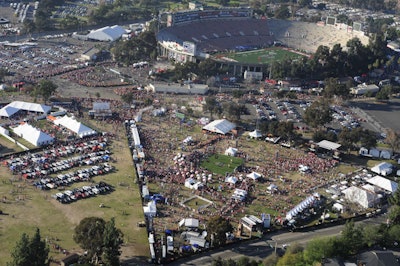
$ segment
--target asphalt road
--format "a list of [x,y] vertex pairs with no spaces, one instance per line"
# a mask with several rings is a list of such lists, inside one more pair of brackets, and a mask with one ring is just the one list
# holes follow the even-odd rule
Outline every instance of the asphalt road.
[[[243,256],[247,256],[251,259],[258,260],[262,260],[275,251],[275,245],[277,249],[281,249],[283,244],[290,244],[297,243],[305,246],[311,239],[318,237],[323,237],[339,235],[344,228],[344,224],[336,226],[305,232],[280,232],[267,235],[262,239],[239,243],[235,244],[224,249],[202,253],[186,259],[182,259],[168,265],[178,266],[179,265],[183,266],[196,265],[212,265],[213,260],[215,260],[219,257],[222,259],[237,259]],[[385,222],[385,215],[374,217],[361,221],[355,223],[357,224],[380,224]]]

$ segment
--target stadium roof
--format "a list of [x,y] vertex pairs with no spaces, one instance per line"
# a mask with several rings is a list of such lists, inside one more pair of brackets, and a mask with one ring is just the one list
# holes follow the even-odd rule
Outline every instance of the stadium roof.
[[111,27],[107,26],[96,30],[91,31],[87,36],[87,38],[100,41],[114,41],[118,39],[124,34],[126,33],[126,30],[120,26],[116,25],[115,25]]
[[236,127],[237,126],[233,123],[232,123],[225,119],[221,119],[219,120],[215,120],[203,127],[203,129],[211,132],[225,135],[226,134]]

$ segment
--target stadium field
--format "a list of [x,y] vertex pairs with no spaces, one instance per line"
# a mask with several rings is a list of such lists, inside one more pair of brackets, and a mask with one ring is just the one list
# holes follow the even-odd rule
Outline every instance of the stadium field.
[[282,61],[288,59],[294,60],[308,55],[304,54],[298,53],[297,52],[288,50],[287,48],[277,47],[273,47],[275,48],[271,48],[256,50],[241,52],[226,54],[223,55],[223,57],[236,61],[240,63],[251,64],[266,64],[277,61]]

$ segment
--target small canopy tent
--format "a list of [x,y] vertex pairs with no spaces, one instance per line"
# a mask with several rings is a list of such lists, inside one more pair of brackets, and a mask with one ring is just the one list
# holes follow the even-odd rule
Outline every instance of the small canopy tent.
[[156,202],[153,200],[149,202],[148,201],[148,205],[143,207],[144,212],[145,216],[151,217],[155,217],[157,212]]
[[208,124],[203,127],[203,130],[210,131],[208,132],[216,133],[224,135],[228,133],[236,127],[236,125],[225,119],[221,119],[219,120],[215,120]]
[[247,176],[247,177],[252,179],[254,180],[258,180],[261,176],[261,174],[254,172],[253,172],[249,174],[245,176]]
[[229,176],[225,178],[225,182],[228,183],[233,184],[233,185],[237,183],[238,179],[236,177],[232,176]]
[[184,227],[193,228],[198,228],[199,226],[199,220],[194,218],[186,218],[182,219],[179,223],[179,227],[186,226]]
[[22,124],[20,124],[20,125],[13,129],[14,133],[23,138],[30,143],[36,146],[41,146],[49,144],[53,142],[54,138],[47,134],[42,132],[36,128],[26,123]]
[[393,193],[397,190],[398,186],[398,184],[397,183],[393,181],[378,175],[367,180],[367,182],[373,185],[383,189],[392,193]]
[[262,135],[261,131],[256,129],[256,130],[253,131],[249,133],[249,136],[252,138],[257,139],[262,137]]
[[235,157],[238,151],[238,149],[231,147],[229,147],[225,152],[224,154],[230,156]]

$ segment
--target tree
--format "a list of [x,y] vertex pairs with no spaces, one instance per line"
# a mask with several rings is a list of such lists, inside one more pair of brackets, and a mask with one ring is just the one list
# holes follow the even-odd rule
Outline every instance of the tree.
[[304,119],[306,123],[314,128],[317,128],[326,124],[332,121],[332,111],[329,105],[329,101],[322,99],[317,101],[313,102],[311,106],[307,108],[304,115]]
[[362,238],[365,246],[371,247],[378,243],[379,239],[383,238],[382,237],[379,231],[379,226],[371,225],[366,225],[363,230],[363,234]]
[[398,205],[394,205],[390,207],[388,215],[388,218],[391,224],[400,225],[400,206]]
[[377,101],[378,100],[389,100],[391,93],[392,89],[391,85],[387,85],[385,86],[377,92],[375,97]]
[[332,253],[332,249],[331,240],[328,238],[315,238],[310,241],[307,245],[303,252],[303,257],[307,265],[314,265],[315,263],[319,263],[321,262],[323,258],[325,258],[329,257]]
[[198,65],[198,72],[200,77],[205,78],[209,77],[215,74],[216,72],[216,65],[214,61],[208,58],[205,60],[201,61]]
[[11,255],[13,261],[7,264],[10,266],[44,266],[49,265],[49,259],[48,257],[49,253],[49,249],[45,241],[41,239],[40,230],[37,228],[33,237],[29,238],[27,234],[23,233],[20,240],[17,243]]
[[400,146],[400,134],[392,129],[389,129],[387,132],[386,138],[385,140],[388,145],[389,143],[389,145],[391,149],[393,154],[398,148],[399,150]]
[[400,206],[400,189],[397,189],[389,198],[389,200],[388,198],[390,204],[393,205]]
[[360,128],[355,129],[360,131],[360,144],[364,147],[368,149],[375,147],[377,143],[377,140],[375,134],[371,131],[367,129],[363,130]]
[[344,255],[353,255],[357,253],[361,248],[363,245],[363,241],[362,237],[363,233],[363,228],[355,225],[353,220],[349,220],[351,221],[347,221],[340,237],[343,247],[347,254]]
[[275,253],[273,253],[271,254],[264,259],[262,263],[263,266],[275,266],[277,263],[279,259],[279,256]]
[[102,218],[96,217],[87,217],[80,221],[80,223],[75,228],[73,238],[76,243],[79,244],[82,249],[87,250],[89,258],[97,260],[102,253],[103,248],[104,234],[103,234],[105,227],[106,222]]
[[213,114],[220,111],[220,105],[215,96],[209,96],[205,98],[205,105],[203,107],[206,111],[210,112],[210,116],[212,120],[213,117]]
[[290,14],[288,6],[284,4],[281,4],[279,8],[275,11],[275,18],[280,19],[286,19],[290,17]]
[[128,92],[122,95],[121,96],[121,100],[128,104],[132,104],[133,100],[133,92]]
[[37,85],[34,92],[35,96],[42,96],[45,102],[46,103],[50,97],[54,94],[57,89],[57,85],[55,84],[51,81],[46,79],[42,79]]
[[113,218],[112,217],[110,221],[106,223],[104,231],[103,244],[104,249],[102,258],[104,263],[109,266],[120,266],[119,257],[121,253],[120,249],[121,245],[123,242],[123,235],[121,231],[115,227],[115,219]]
[[230,222],[224,218],[220,216],[215,216],[210,219],[207,224],[207,230],[209,234],[208,234],[207,238],[211,241],[213,246],[220,246],[226,243],[226,233],[231,232],[232,232],[233,228]]

